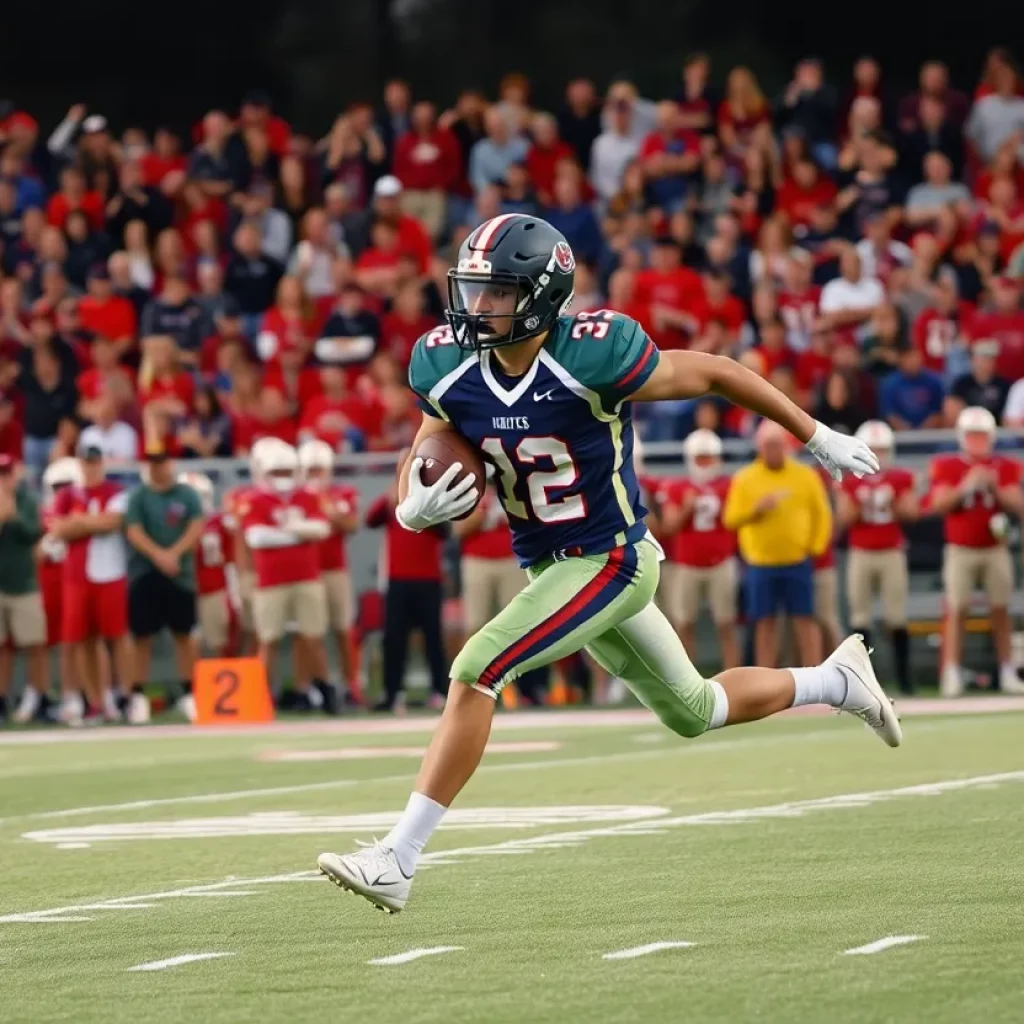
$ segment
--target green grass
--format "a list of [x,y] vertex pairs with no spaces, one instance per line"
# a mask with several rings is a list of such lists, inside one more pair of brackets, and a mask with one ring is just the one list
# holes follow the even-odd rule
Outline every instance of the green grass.
[[[1021,1020],[1020,870],[1024,822],[1024,715],[907,719],[905,747],[891,752],[850,719],[794,719],[725,731],[685,744],[651,724],[496,731],[493,741],[552,740],[559,748],[545,753],[490,753],[458,808],[634,806],[665,809],[643,827],[614,821],[440,830],[406,912],[390,918],[312,875],[320,850],[348,848],[366,832],[294,834],[251,835],[107,840],[75,830],[126,823],[168,823],[284,812],[322,817],[399,811],[419,763],[410,757],[291,763],[260,759],[273,751],[423,745],[430,722],[414,733],[379,735],[130,736],[110,742],[0,743],[0,919],[69,907],[63,914],[0,921],[0,974],[4,1023],[49,1021],[106,1022],[248,1021],[497,1022],[852,1021],[1000,1022]],[[816,809],[799,802],[1004,773],[1018,777],[936,793],[911,793]],[[128,973],[134,965],[202,951],[236,955],[150,973]],[[927,935],[926,940],[869,956],[842,956],[842,951],[891,935]],[[696,946],[610,963],[602,954],[659,941],[690,941]],[[369,966],[370,959],[437,945],[464,949],[398,966]],[[220,793],[216,799],[74,813],[76,809]],[[777,808],[727,821],[694,821],[702,813]],[[303,787],[287,793],[228,795],[273,787]],[[210,895],[178,894],[191,885]]]

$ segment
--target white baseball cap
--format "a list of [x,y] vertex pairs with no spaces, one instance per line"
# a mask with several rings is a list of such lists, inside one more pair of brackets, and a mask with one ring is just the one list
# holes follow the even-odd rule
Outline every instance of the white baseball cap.
[[401,182],[395,175],[384,175],[376,181],[373,191],[374,196],[386,198],[394,197],[398,195],[404,190]]

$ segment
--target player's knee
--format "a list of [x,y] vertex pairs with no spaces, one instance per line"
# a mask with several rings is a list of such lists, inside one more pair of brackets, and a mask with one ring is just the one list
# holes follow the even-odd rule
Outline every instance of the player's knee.
[[712,687],[706,680],[701,680],[701,686],[690,689],[686,694],[674,694],[670,699],[652,701],[652,709],[664,725],[676,734],[685,738],[697,738],[709,729],[714,707],[715,697]]
[[453,682],[459,682],[480,692],[488,692],[492,697],[497,697],[500,690],[500,680],[491,680],[491,667],[494,660],[490,648],[477,640],[480,634],[476,634],[466,643],[453,661],[450,671],[450,677]]

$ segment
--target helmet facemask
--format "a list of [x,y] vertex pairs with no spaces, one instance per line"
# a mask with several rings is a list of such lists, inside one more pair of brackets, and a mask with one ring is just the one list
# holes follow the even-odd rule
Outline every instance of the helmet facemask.
[[532,311],[535,296],[533,284],[525,275],[483,273],[453,269],[448,274],[448,309],[446,313],[457,344],[464,349],[483,350],[521,342],[537,335],[551,326],[558,314],[543,319]]

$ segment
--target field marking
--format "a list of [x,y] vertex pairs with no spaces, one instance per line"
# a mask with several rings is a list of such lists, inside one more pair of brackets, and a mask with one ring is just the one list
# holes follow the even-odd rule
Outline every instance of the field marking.
[[[485,845],[426,853],[419,860],[420,869],[457,864],[471,856],[522,855],[539,850],[578,846],[597,837],[663,834],[668,828],[714,824],[741,823],[769,819],[796,819],[811,811],[867,808],[874,804],[904,797],[931,796],[1008,782],[1024,782],[1024,770],[1006,773],[945,780],[893,789],[834,795],[830,797],[743,809],[658,819],[656,829],[648,822],[550,834]],[[103,909],[118,910],[147,905],[147,901],[157,901],[258,885],[324,881],[318,871],[310,870],[263,877],[229,878],[222,881],[80,905],[74,905],[0,916],[0,924],[75,921],[74,915],[86,910]]]
[[418,948],[402,953],[369,960],[367,965],[384,966],[399,965],[414,961],[424,957],[439,955],[451,952],[462,951],[465,947],[457,946],[441,946],[426,948]]
[[685,941],[659,941],[636,947],[624,949],[603,954],[602,959],[608,961],[632,959],[668,949],[687,948],[694,947],[696,943]]
[[[294,811],[261,812],[223,817],[94,824],[32,831],[23,834],[22,839],[61,846],[70,842],[90,844],[121,841],[226,838],[287,835],[317,835],[342,833],[379,834],[388,832],[400,819],[401,811],[343,814],[310,814]],[[492,829],[508,830],[633,821],[654,820],[670,814],[668,808],[642,805],[556,805],[528,807],[514,806],[458,808],[448,812],[439,828],[463,830]]]
[[[475,773],[543,770],[549,767],[570,767],[601,763],[648,760],[683,755],[690,757],[737,750],[750,747],[759,748],[801,743],[840,741],[852,738],[860,742],[863,735],[858,731],[838,731],[833,727],[797,733],[698,743],[679,743],[654,750],[634,750],[574,757],[544,759],[500,764],[482,763]],[[270,787],[137,800],[114,804],[96,805],[27,813],[0,818],[0,826],[26,821],[85,816],[102,813],[142,810],[158,807],[213,803],[360,787],[414,780],[417,771],[358,779],[343,779]]]
[[[326,749],[298,750],[275,750],[258,752],[255,759],[262,762],[279,762],[292,763],[380,759],[414,757],[422,758],[426,751],[426,746],[389,746],[375,747],[355,746]],[[538,741],[506,742],[498,741],[487,745],[487,754],[543,753],[558,750],[563,744],[553,741]]]
[[889,936],[872,942],[865,945],[845,950],[842,955],[869,955],[883,951],[887,949],[920,941],[927,939],[927,936],[919,935],[906,935],[904,936]]
[[238,955],[233,952],[210,952],[208,953],[186,954],[162,960],[145,963],[128,968],[127,972],[146,972],[163,970],[179,966],[184,964],[233,956]]

